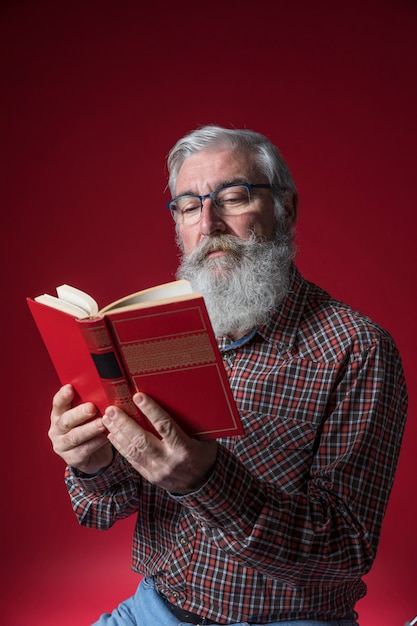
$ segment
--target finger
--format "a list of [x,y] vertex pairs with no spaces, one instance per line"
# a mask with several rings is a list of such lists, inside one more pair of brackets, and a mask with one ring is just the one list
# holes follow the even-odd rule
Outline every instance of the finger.
[[103,423],[109,432],[108,439],[117,450],[123,456],[138,470],[142,457],[146,454],[158,454],[158,450],[159,439],[152,434],[146,431],[133,419],[128,416],[121,410],[116,407],[108,407],[105,412],[102,418]]
[[179,441],[184,441],[188,439],[187,435],[184,432],[172,419],[168,413],[155,401],[151,398],[142,393],[138,393],[134,395],[133,400],[143,414],[144,414],[160,436],[165,442],[165,443],[172,444]]
[[61,387],[58,392],[54,395],[52,405],[52,415],[60,415],[71,408],[71,404],[74,398],[75,392],[71,385],[68,384]]
[[107,440],[107,431],[100,417],[80,425],[69,428],[65,428],[61,425],[51,424],[48,435],[53,445],[54,451],[59,454],[80,446],[97,438],[100,445]]
[[114,406],[110,406],[106,410],[102,418],[102,422],[109,432],[109,440],[115,440],[119,446],[126,447],[133,437],[145,436],[148,433],[139,425],[137,421],[130,417],[119,408]]
[[62,450],[55,450],[58,454],[64,458],[68,465],[75,467],[79,467],[83,464],[89,463],[92,456],[100,450],[110,445],[106,435],[104,434],[79,444]]
[[51,426],[52,430],[57,430],[62,433],[67,432],[76,426],[84,423],[90,420],[97,414],[97,410],[94,404],[90,402],[81,404],[76,407],[72,408],[72,402],[75,395],[75,391],[71,385],[64,385],[55,395],[53,399],[51,415]]
[[[93,403],[89,402],[77,406],[70,410],[63,413],[57,420],[58,426],[63,430],[67,432],[78,426],[86,424],[94,418],[97,414],[97,409]],[[96,419],[99,423],[99,418]]]

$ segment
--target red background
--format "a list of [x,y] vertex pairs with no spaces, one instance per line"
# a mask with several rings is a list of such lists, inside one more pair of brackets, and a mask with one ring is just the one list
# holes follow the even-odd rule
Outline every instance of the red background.
[[2,584],[1,623],[6,625],[79,626],[90,624],[102,611],[109,610],[135,589],[138,577],[130,572],[130,548],[133,519],[122,522],[106,533],[78,528],[62,482],[63,462],[52,453],[47,435],[50,399],[58,384],[24,301],[65,281],[91,292],[102,305],[129,292],[172,279],[178,260],[170,217],[165,208],[165,155],[179,136],[205,122],[253,128],[270,136],[280,147],[291,168],[301,196],[298,232],[298,265],[304,274],[390,329],[401,351],[410,389],[410,413],[397,479],[391,498],[376,564],[368,579],[369,595],[358,604],[361,626],[401,626],[416,614],[416,476],[415,465],[416,409],[415,327],[416,215],[417,8],[414,0],[381,0],[262,2],[212,0],[206,3],[184,0],[178,2],[18,0],[1,4],[2,109],[1,120],[2,144],[2,320]]

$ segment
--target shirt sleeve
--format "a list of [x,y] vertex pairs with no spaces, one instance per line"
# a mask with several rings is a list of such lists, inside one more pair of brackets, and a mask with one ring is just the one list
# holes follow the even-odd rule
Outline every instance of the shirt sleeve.
[[207,537],[240,563],[291,584],[304,586],[340,582],[368,573],[375,556],[383,518],[394,478],[406,414],[406,392],[401,363],[394,344],[384,337],[350,360],[336,380],[313,445],[307,479],[303,485],[295,490],[285,490],[279,480],[260,478],[228,449],[220,447],[215,468],[210,478],[202,488],[179,499],[194,515]]
[[121,455],[116,452],[113,461],[109,466],[97,474],[90,476],[78,473],[74,468],[66,467],[65,480],[74,511],[81,525],[93,528],[105,530],[111,527],[117,520],[125,518],[136,512],[139,504],[139,493],[141,486],[141,477]]

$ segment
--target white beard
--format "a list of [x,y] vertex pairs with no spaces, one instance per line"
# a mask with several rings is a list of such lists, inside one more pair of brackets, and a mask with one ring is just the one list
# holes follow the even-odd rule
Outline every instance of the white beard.
[[[200,245],[188,255],[183,254],[177,274],[178,278],[183,278],[189,280],[194,290],[199,292],[203,295],[216,336],[229,335],[235,338],[241,336],[256,326],[264,324],[287,294],[291,262],[295,255],[292,233],[281,232],[276,233],[275,241],[258,240],[253,232],[247,241],[231,235],[219,235],[204,239]],[[213,250],[227,250],[228,254],[207,259],[207,253]]]

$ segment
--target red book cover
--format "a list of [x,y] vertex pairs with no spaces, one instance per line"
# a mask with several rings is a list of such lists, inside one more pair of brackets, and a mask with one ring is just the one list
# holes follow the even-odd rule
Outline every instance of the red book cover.
[[107,319],[124,365],[136,389],[148,394],[161,404],[186,432],[192,436],[217,437],[242,434],[240,420],[204,302],[203,297],[193,298],[138,309],[107,314]]
[[80,401],[93,401],[101,413],[110,404],[116,404],[145,425],[131,398],[137,389],[155,398],[190,436],[213,438],[244,434],[239,416],[202,296],[194,293],[188,296],[127,306],[105,307],[105,313],[91,318],[77,319],[72,315],[28,298],[28,304],[62,384],[70,382],[75,387]]

